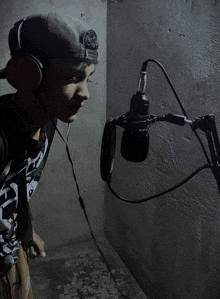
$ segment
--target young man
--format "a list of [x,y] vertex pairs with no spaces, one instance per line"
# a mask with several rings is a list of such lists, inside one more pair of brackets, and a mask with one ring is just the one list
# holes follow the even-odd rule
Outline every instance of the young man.
[[31,287],[27,260],[27,256],[32,258],[40,256],[45,256],[43,240],[35,233],[32,227],[28,201],[35,190],[45,164],[53,137],[57,118],[66,123],[70,123],[74,121],[79,110],[83,105],[85,100],[89,99],[88,83],[97,63],[98,53],[97,54],[98,45],[96,33],[84,21],[68,16],[63,16],[57,13],[50,13],[30,16],[16,23],[10,32],[9,43],[12,58],[5,69],[0,72],[0,78],[6,78],[18,91],[14,94],[5,95],[0,98],[0,299],[10,298],[14,299],[33,298]]

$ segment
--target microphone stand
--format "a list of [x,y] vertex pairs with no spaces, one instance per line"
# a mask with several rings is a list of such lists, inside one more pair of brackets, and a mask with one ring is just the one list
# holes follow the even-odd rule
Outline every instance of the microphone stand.
[[[181,186],[202,170],[206,168],[210,168],[217,183],[219,194],[220,192],[220,143],[215,122],[215,118],[213,114],[206,115],[201,117],[198,117],[193,120],[189,120],[186,112],[163,66],[156,59],[149,59],[144,62],[142,67],[138,90],[131,100],[131,107],[130,111],[118,117],[109,119],[106,123],[103,135],[101,155],[101,176],[104,181],[106,181],[111,192],[117,197],[123,201],[131,203],[140,203],[158,197],[174,190]],[[112,189],[111,182],[114,160],[116,137],[116,125],[120,126],[124,129],[128,129],[131,132],[135,132],[139,134],[144,134],[148,133],[150,126],[159,121],[164,121],[182,126],[186,124],[186,123],[190,125],[192,130],[200,143],[206,158],[207,163],[194,171],[187,177],[179,183],[172,187],[159,193],[140,200],[129,200],[124,198],[119,195]],[[149,102],[146,97],[144,91],[146,89],[147,73],[146,71],[148,62],[155,62],[162,70],[177,100],[184,115],[177,115],[169,114],[157,116],[157,115],[148,114],[148,110]],[[199,136],[196,131],[198,129],[202,130],[206,135],[211,158],[211,161]]]
[[219,194],[220,192],[220,145],[214,116],[213,114],[209,114],[202,117],[196,118],[193,122],[191,126],[194,131],[198,128],[205,132],[208,143],[209,148],[211,157],[211,163],[210,167],[215,178],[218,186]]
[[[114,150],[113,150],[110,170],[107,176],[105,174],[102,174],[102,179],[107,182],[108,186],[110,190],[115,196],[124,201],[134,203],[140,203],[158,197],[174,190],[179,187],[185,183],[195,175],[202,170],[206,168],[210,168],[214,176],[217,183],[218,189],[219,194],[220,192],[220,144],[216,127],[214,115],[211,114],[196,118],[192,121],[181,115],[174,115],[169,113],[164,115],[146,115],[141,117],[146,118],[141,122],[143,122],[143,126],[149,130],[149,126],[157,122],[163,121],[182,126],[186,124],[190,125],[193,131],[200,129],[205,133],[208,143],[211,159],[208,163],[200,167],[185,179],[181,182],[174,186],[160,193],[147,197],[147,198],[135,201],[126,199],[118,195],[112,188],[111,184],[111,180],[114,162]],[[115,133],[115,129],[116,125],[117,125],[125,129],[136,131],[140,127],[137,122],[127,122],[127,112],[126,114],[119,116],[115,118],[111,118],[106,125]]]

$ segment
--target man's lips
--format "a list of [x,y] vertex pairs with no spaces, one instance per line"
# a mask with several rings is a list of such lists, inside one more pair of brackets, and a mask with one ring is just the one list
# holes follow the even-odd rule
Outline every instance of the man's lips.
[[85,104],[83,103],[78,103],[80,104],[76,104],[74,105],[68,106],[68,108],[73,109],[79,109]]

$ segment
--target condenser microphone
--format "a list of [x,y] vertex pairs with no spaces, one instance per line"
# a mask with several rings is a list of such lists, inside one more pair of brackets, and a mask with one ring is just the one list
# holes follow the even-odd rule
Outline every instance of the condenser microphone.
[[130,104],[130,110],[126,114],[119,116],[115,118],[111,118],[107,121],[105,125],[102,139],[100,167],[102,180],[107,182],[111,182],[112,170],[113,170],[115,154],[116,142],[116,124],[124,128],[121,144],[121,153],[123,158],[131,162],[142,162],[147,158],[149,146],[149,136],[148,131],[150,126],[148,120],[150,117],[148,113],[149,107],[149,102],[144,92],[146,85],[146,79],[147,74],[145,71],[141,71],[141,75],[139,83],[139,88],[135,95],[134,94],[132,98]]
[[[144,161],[147,157],[149,148],[149,126],[146,121],[146,117],[148,116],[149,105],[149,101],[144,92],[146,87],[147,73],[142,71],[139,83],[139,89],[136,93],[131,99],[130,106],[130,111],[126,114],[127,118],[126,122],[128,124],[125,129],[122,136],[121,147],[121,154],[123,158],[131,162],[140,162]],[[131,126],[128,125],[131,124]]]

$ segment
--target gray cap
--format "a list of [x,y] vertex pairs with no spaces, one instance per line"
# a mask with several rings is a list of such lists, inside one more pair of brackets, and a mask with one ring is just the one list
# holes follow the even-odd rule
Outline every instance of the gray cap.
[[[70,16],[62,15],[55,12],[51,12],[49,13],[32,15],[16,23],[9,33],[9,45],[12,57],[23,55],[28,55],[36,57],[44,66],[48,65],[49,59],[57,58],[72,59],[76,59],[80,61],[90,60],[97,64],[98,52],[97,53],[98,46],[97,36],[94,30],[86,23],[80,19]],[[86,44],[89,39],[89,45]]]

